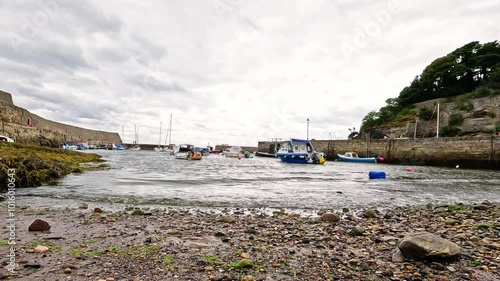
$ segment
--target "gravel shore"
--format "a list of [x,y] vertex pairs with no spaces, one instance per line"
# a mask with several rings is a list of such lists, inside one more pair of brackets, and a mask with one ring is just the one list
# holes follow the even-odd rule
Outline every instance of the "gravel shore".
[[[119,211],[89,208],[84,204],[79,209],[44,209],[18,208],[15,213],[16,223],[15,268],[14,273],[8,271],[9,263],[8,226],[3,226],[0,250],[4,264],[0,279],[35,280],[242,280],[454,280],[500,280],[500,203],[484,202],[480,204],[467,205],[402,207],[386,210],[319,210],[313,215],[306,215],[284,210],[269,212],[258,209],[218,209],[208,210],[166,208],[162,209],[125,208]],[[461,254],[452,260],[402,260],[397,250],[399,241],[407,235],[419,231],[427,231],[460,245]],[[28,231],[28,227],[37,219],[49,222],[49,231]]]

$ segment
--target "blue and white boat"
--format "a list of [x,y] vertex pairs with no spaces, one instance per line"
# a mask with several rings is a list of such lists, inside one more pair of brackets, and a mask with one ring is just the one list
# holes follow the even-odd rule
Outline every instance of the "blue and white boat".
[[367,163],[375,163],[383,161],[383,158],[379,156],[375,157],[359,157],[357,153],[355,152],[346,152],[344,155],[338,154],[337,155],[339,161],[348,162]]
[[125,146],[121,144],[115,144],[116,148],[116,150],[125,150]]
[[324,164],[326,160],[326,156],[324,153],[315,151],[312,144],[309,140],[296,139],[290,139],[290,140],[282,142],[280,148],[276,154],[276,157],[280,157],[281,161],[290,163],[311,164]]

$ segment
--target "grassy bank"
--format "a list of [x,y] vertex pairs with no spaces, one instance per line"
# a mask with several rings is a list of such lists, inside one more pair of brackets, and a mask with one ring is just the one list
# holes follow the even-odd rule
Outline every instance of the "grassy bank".
[[[100,158],[102,157],[95,154],[67,151],[61,149],[44,147],[14,143],[0,143],[0,192],[6,191],[7,185],[7,173],[8,169],[15,169],[16,187],[35,187],[55,183],[64,176],[71,173],[81,173],[90,170],[103,169],[107,167]],[[83,165],[81,163],[90,163]]]

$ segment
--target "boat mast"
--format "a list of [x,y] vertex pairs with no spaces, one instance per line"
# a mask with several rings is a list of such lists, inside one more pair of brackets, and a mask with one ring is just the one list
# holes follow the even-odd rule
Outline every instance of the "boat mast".
[[169,144],[171,144],[171,139],[172,123],[172,113],[170,116],[169,132]]
[[138,129],[135,123],[134,125],[134,129],[135,137],[134,144],[138,144]]
[[161,137],[162,125],[162,121],[160,121],[160,129],[159,138],[159,142],[158,147],[161,147]]

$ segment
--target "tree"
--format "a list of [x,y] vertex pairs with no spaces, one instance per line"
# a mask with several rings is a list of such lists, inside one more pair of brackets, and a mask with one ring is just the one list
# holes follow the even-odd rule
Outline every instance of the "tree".
[[352,129],[350,128],[347,129],[351,132],[348,136],[348,139],[352,139],[356,138],[359,134],[358,130],[357,132],[354,126]]

